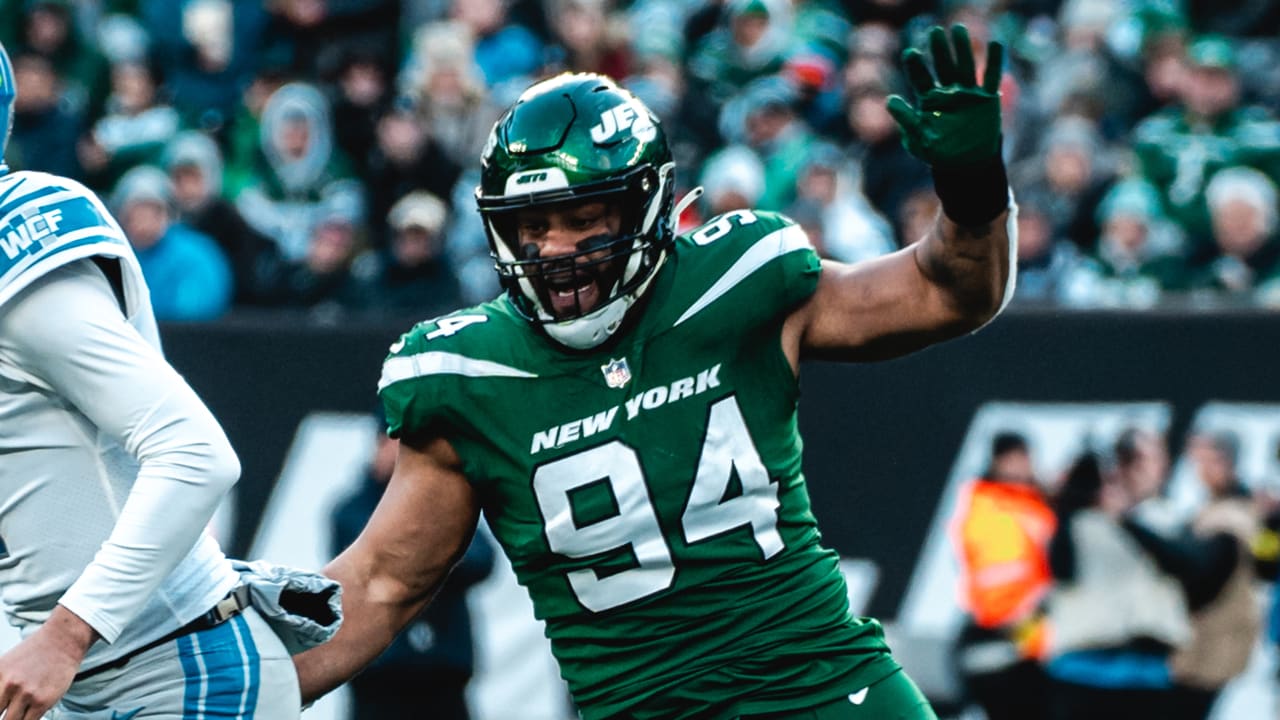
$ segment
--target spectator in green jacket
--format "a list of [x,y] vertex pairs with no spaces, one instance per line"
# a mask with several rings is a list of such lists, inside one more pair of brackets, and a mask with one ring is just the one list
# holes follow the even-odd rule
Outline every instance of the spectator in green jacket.
[[1187,52],[1187,70],[1181,83],[1180,102],[1146,119],[1135,129],[1134,144],[1142,174],[1160,190],[1166,211],[1186,229],[1192,241],[1192,260],[1202,261],[1213,255],[1212,232],[1204,192],[1209,179],[1217,170],[1234,165],[1250,166],[1261,170],[1274,180],[1280,179],[1280,124],[1260,107],[1242,105],[1235,50],[1229,40],[1219,36],[1204,36],[1192,43]]
[[111,94],[107,100],[107,113],[96,121],[77,149],[87,184],[92,188],[101,189],[112,187],[125,172],[138,165],[160,163],[166,145],[181,130],[181,119],[178,113],[160,94],[161,75],[158,66],[142,57],[115,62],[111,68]]
[[1162,213],[1158,192],[1149,184],[1137,178],[1119,181],[1104,197],[1099,207],[1098,216],[1102,230],[1095,253],[1084,261],[1067,284],[1063,300],[1071,305],[1085,307],[1147,308],[1155,305],[1166,291],[1180,288],[1184,285],[1185,264],[1181,254],[1182,236],[1176,225],[1168,221]]
[[1208,264],[1199,268],[1193,277],[1193,287],[1211,289],[1244,299],[1260,291],[1274,295],[1280,288],[1280,242],[1276,238],[1277,216],[1277,186],[1262,172],[1248,167],[1233,167],[1218,171],[1209,182],[1205,194],[1210,216],[1216,255]]

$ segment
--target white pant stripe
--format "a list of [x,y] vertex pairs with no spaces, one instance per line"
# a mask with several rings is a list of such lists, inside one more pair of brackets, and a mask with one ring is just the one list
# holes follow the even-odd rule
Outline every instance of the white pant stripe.
[[200,643],[199,633],[193,633],[189,636],[192,641],[193,654],[199,670],[199,681],[200,689],[197,702],[197,714],[195,718],[189,718],[184,720],[204,720],[207,712],[207,698],[209,687],[208,672]]
[[[239,708],[239,713],[243,716],[248,706],[248,702],[250,695],[252,680],[251,669],[250,665],[247,661],[242,667],[244,676],[243,688]],[[236,638],[238,652],[241,657],[248,657],[245,641],[239,623],[232,621],[230,624]]]

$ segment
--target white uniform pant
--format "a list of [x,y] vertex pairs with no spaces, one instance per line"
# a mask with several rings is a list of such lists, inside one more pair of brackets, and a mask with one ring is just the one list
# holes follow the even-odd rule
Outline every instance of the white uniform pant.
[[251,607],[240,614],[212,628],[183,636],[133,657],[122,667],[110,669],[75,683],[46,720],[291,720],[300,718],[300,699],[297,678],[290,655],[271,629]]

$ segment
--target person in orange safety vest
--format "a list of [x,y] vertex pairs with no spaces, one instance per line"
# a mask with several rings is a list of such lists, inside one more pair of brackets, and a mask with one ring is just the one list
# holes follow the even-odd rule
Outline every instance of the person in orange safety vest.
[[1043,716],[1044,676],[1039,662],[1047,646],[1048,628],[1040,607],[1052,581],[1046,550],[1056,527],[1056,518],[1037,482],[1027,441],[1019,434],[1006,432],[995,435],[988,470],[965,487],[952,520],[951,535],[961,563],[961,602],[970,616],[956,647],[959,670],[970,699],[983,707],[990,720],[1034,720]]

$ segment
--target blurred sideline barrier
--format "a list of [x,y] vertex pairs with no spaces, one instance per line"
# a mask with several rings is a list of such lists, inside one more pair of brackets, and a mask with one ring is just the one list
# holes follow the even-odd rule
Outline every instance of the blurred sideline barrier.
[[[868,558],[879,566],[879,583],[867,609],[872,615],[896,617],[932,523],[967,437],[984,407],[992,403],[1071,406],[1105,404],[1168,428],[1174,448],[1209,403],[1280,403],[1280,384],[1273,379],[1275,348],[1280,347],[1280,315],[1249,311],[1209,314],[1046,313],[1026,311],[1006,314],[980,332],[896,361],[861,365],[807,363],[802,372],[801,422],[810,488],[826,541],[847,557]],[[223,539],[231,554],[244,555],[252,545],[275,484],[302,421],[314,412],[372,413],[382,358],[409,322],[322,327],[257,317],[206,324],[165,325],[165,351],[219,417],[242,459],[243,475]],[[1096,426],[1086,413],[1082,422],[1049,427],[1049,437]],[[1245,447],[1245,453],[1274,450]]]

